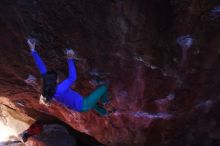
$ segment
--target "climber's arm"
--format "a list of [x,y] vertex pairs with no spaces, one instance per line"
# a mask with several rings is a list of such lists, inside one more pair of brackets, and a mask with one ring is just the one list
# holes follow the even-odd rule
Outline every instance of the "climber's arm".
[[47,71],[46,67],[44,63],[38,54],[35,50],[32,50],[31,52],[32,56],[34,59],[36,65],[41,74],[42,75],[46,73]]
[[38,68],[41,74],[45,74],[47,71],[46,67],[44,63],[36,51],[35,52],[36,39],[32,38],[28,38],[30,39],[27,39],[27,42],[31,51],[31,53]]
[[63,89],[60,90],[64,90],[68,88],[73,84],[76,79],[76,71],[74,63],[74,60],[73,59],[69,59],[67,60],[69,69],[69,74],[67,78],[62,82],[61,82],[59,86]]
[[74,52],[71,50],[69,53],[67,50],[67,61],[69,70],[69,74],[67,78],[62,82],[59,84],[59,89],[63,91],[64,90],[68,88],[73,84],[77,77],[76,69],[75,66],[73,56],[74,56]]

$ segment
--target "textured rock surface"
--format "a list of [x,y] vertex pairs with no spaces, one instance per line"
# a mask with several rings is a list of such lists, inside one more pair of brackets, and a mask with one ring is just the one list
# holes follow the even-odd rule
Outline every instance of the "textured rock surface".
[[[32,1],[26,0],[21,1],[17,0],[1,0],[0,5],[1,59],[0,57],[0,95],[10,100],[4,103],[28,114],[31,109],[55,116],[67,123],[73,128],[92,136],[101,142],[108,145],[219,145],[219,97],[219,72],[220,22],[219,17],[210,20],[210,10],[220,3],[216,0],[211,1],[205,0],[170,0],[166,1],[152,0],[110,0],[106,1],[98,0],[88,1],[72,0],[36,0]],[[63,51],[65,47],[75,47],[80,59],[77,61],[78,79],[73,88],[85,96],[94,88],[94,72],[98,72],[101,79],[110,82],[110,92],[113,97],[112,105],[117,108],[117,112],[109,117],[99,117],[94,112],[78,113],[67,109],[55,102],[49,107],[38,104],[41,83],[40,77],[25,43],[25,38],[29,35],[39,38],[40,43],[38,51],[49,68],[59,70],[63,75],[67,75],[67,68]],[[182,52],[180,47],[176,44],[176,38],[181,35],[191,34],[195,41],[193,45],[188,51],[185,64],[180,66]],[[36,81],[27,82],[30,74],[36,77]]]

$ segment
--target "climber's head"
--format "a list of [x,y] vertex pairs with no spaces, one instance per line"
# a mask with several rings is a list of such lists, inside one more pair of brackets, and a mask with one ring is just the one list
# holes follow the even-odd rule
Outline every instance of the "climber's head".
[[42,93],[41,100],[43,100],[43,102],[50,102],[54,95],[55,94],[58,80],[58,76],[56,72],[54,71],[49,71],[41,77],[43,77],[43,88]]

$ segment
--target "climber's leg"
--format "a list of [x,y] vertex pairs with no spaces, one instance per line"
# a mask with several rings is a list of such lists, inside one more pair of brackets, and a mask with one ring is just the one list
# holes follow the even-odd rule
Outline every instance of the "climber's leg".
[[107,86],[105,85],[103,85],[99,87],[88,96],[83,99],[83,107],[82,111],[88,111],[92,109],[96,109],[97,107],[96,105],[98,101],[99,101],[101,97],[105,95],[107,91]]

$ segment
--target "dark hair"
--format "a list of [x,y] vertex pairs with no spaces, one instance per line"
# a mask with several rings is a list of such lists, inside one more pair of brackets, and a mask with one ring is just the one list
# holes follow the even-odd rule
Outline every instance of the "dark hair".
[[42,75],[43,79],[43,89],[42,93],[43,97],[45,97],[48,102],[52,99],[56,91],[57,83],[57,78],[58,76],[56,72],[54,71],[48,71],[47,73]]

